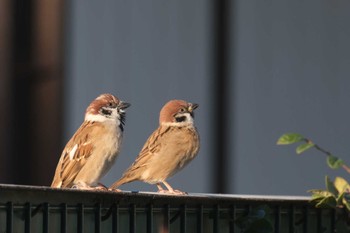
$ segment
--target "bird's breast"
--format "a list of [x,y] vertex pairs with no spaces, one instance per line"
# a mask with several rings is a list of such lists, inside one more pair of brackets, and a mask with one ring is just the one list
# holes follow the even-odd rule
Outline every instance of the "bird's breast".
[[147,165],[148,169],[145,169],[144,173],[142,178],[146,181],[148,176],[148,179],[153,181],[160,180],[164,180],[172,176],[187,165],[197,154],[199,149],[199,137],[195,128],[182,128],[174,127],[166,132],[161,138],[158,138],[160,144],[157,151],[151,156]]
[[122,139],[122,132],[118,126],[114,124],[108,124],[104,125],[104,130],[102,130],[100,135],[98,135],[100,138],[99,142],[95,144],[95,150],[100,150],[101,153],[103,158],[106,162],[114,162],[114,161],[120,150],[120,147]]

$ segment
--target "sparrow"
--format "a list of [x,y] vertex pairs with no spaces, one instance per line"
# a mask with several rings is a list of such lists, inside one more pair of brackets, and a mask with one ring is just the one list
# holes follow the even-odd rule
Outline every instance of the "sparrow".
[[[151,134],[141,150],[134,163],[126,170],[121,178],[110,186],[109,190],[116,190],[120,185],[138,180],[151,184],[156,184],[159,192],[161,193],[182,195],[187,193],[173,189],[166,180],[185,167],[191,161],[195,158],[199,150],[200,144],[199,139],[199,135],[194,124],[194,111],[199,105],[190,103],[183,100],[171,100],[163,106],[160,112],[159,121],[159,127]],[[163,189],[162,184],[165,186],[167,190]]]
[[102,94],[92,101],[86,110],[84,121],[66,145],[62,153],[55,172],[51,187],[58,188],[98,189],[107,189],[103,185],[98,183],[101,178],[108,172],[114,163],[120,150],[124,127],[125,117],[125,109],[131,105],[110,94]]

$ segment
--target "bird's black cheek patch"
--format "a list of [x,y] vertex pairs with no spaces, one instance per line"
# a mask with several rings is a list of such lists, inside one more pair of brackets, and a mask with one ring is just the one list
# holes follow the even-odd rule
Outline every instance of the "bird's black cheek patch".
[[174,118],[176,119],[176,122],[182,122],[186,120],[186,116],[180,116],[182,117],[178,117]]
[[112,111],[110,110],[109,110],[102,108],[101,111],[102,114],[107,115],[111,115]]

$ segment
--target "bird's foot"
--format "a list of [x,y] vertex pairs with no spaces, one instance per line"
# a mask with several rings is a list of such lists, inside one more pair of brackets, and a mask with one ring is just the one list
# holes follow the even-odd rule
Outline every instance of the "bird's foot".
[[99,189],[105,191],[109,190],[108,189],[108,187],[101,183],[97,183],[99,184],[95,187],[95,189]]
[[86,185],[76,184],[72,186],[73,189],[88,190],[103,191],[107,191],[108,189],[107,187],[100,183],[99,182],[97,186],[90,186]]
[[102,185],[99,185],[95,187],[92,187],[91,186],[92,190],[101,191],[108,191],[108,188],[106,186]]
[[115,192],[122,192],[122,190],[113,188],[108,188],[108,191]]
[[188,195],[188,194],[187,192],[183,192],[179,190],[167,190],[161,189],[163,190],[158,190],[158,193],[164,194],[177,195]]
[[169,190],[164,190],[160,184],[161,183],[157,183],[158,191],[160,193],[176,195],[188,195],[188,193],[187,192],[183,192],[179,190],[174,190],[170,185],[170,184],[165,181],[162,181],[162,182],[166,187]]

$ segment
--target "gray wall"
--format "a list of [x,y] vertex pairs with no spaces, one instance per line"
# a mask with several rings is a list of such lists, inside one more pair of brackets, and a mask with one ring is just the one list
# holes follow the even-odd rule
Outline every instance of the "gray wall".
[[234,145],[232,149],[232,176],[234,180],[233,191],[240,193],[283,194],[306,194],[306,190],[314,188],[324,188],[324,174],[348,176],[344,171],[334,173],[327,168],[323,155],[313,150],[297,157],[294,152],[295,147],[279,147],[275,145],[277,138],[285,132],[298,132],[310,138],[350,163],[349,153],[350,145],[349,131],[350,75],[350,3],[338,1],[309,1],[305,4],[298,1],[248,1],[240,0],[234,10],[236,22],[233,26],[232,37],[233,35],[235,69],[232,74],[236,81],[233,90],[235,101]]
[[[322,188],[325,174],[346,176],[344,172],[334,173],[326,167],[324,157],[312,150],[301,157],[295,155],[292,147],[279,147],[274,144],[281,134],[289,131],[305,134],[350,163],[348,156],[349,109],[350,61],[350,4],[337,1],[311,1],[304,4],[297,1],[254,1],[236,0],[232,6],[231,15],[231,73],[232,123],[230,127],[230,191],[235,193],[305,195],[307,189]],[[174,176],[169,182],[175,187],[190,192],[211,192],[212,163],[210,126],[215,119],[210,118],[213,107],[211,84],[213,63],[212,48],[212,3],[208,1],[112,1],[103,3],[95,1],[72,1],[69,5],[70,10],[67,39],[66,126],[65,140],[67,141],[82,121],[85,108],[99,93],[110,92],[131,103],[132,107],[128,109],[125,136],[122,152],[113,169],[102,181],[108,185],[121,176],[122,172],[131,164],[148,136],[158,126],[158,113],[163,104],[171,98],[180,98],[199,103],[200,107],[196,115],[196,124],[201,134],[201,150],[198,158],[180,173]],[[154,187],[137,182],[120,187],[129,190],[157,190]]]

